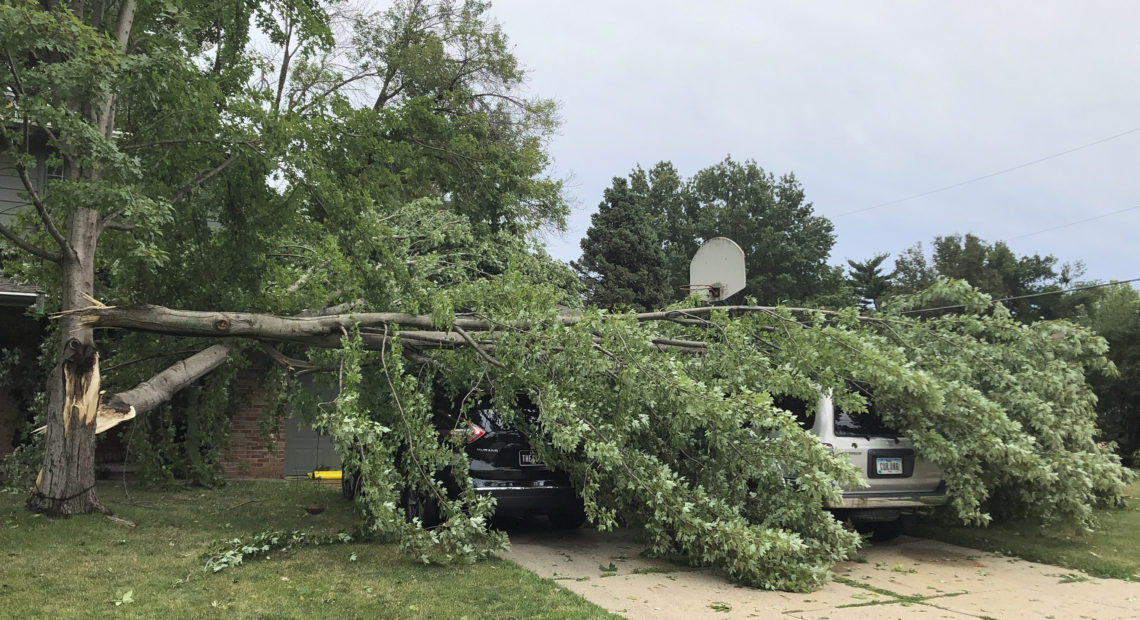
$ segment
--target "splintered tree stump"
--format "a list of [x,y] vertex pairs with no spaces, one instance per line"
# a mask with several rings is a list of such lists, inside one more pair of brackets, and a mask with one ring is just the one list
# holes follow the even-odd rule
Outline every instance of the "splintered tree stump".
[[106,511],[98,502],[95,492],[94,467],[94,437],[99,403],[100,378],[98,353],[94,346],[74,338],[65,342],[62,360],[53,373],[51,402],[60,406],[50,406],[49,415],[62,417],[56,425],[49,424],[46,439],[47,455],[28,506],[31,510],[51,515],[65,515]]

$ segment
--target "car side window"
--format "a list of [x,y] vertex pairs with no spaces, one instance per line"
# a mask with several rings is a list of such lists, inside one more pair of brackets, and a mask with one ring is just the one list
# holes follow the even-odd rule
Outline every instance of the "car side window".
[[810,430],[814,427],[816,415],[816,408],[814,404],[803,400],[793,396],[783,395],[773,396],[773,403],[775,407],[785,410],[795,415],[798,423],[805,430]]

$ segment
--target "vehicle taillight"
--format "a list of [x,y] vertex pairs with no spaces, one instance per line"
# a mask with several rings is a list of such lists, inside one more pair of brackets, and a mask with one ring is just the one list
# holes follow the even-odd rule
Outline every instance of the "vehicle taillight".
[[466,421],[467,429],[456,428],[449,431],[441,431],[441,434],[447,435],[466,444],[471,444],[478,440],[486,434],[486,431],[479,426],[470,421]]
[[822,442],[822,445],[830,450],[834,450],[834,448],[833,444],[826,442]]

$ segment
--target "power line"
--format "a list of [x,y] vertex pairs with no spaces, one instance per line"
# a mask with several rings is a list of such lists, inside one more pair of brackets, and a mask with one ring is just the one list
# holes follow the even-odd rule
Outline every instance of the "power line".
[[[1018,296],[1009,297],[991,300],[991,303],[1010,301],[1066,293],[1127,284],[1140,281],[1140,277],[1122,281],[1115,281],[1055,291],[1047,291]],[[966,307],[965,304],[957,304],[948,306],[901,311],[900,314],[906,314],[962,308]]]
[[1136,205],[1131,207],[1083,219],[1020,235],[1005,238],[1006,241],[1023,238],[1080,224],[1135,210],[1140,209],[1140,205]]
[[839,214],[834,217],[843,217],[901,203],[942,192],[1018,170],[1117,139],[1140,131],[1140,126],[1123,132],[1027,162],[1011,167],[934,189],[893,200]]

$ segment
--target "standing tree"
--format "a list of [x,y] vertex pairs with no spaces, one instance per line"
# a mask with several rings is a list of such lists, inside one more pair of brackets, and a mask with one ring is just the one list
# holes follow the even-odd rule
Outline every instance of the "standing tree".
[[[426,312],[447,306],[437,287],[512,269],[537,279],[568,278],[533,248],[527,233],[565,217],[559,184],[542,175],[547,162],[542,139],[553,126],[550,102],[525,100],[516,93],[523,77],[498,27],[487,22],[481,1],[400,2],[376,16],[338,15],[339,6],[303,2],[151,3],[127,0],[96,3],[20,0],[0,6],[0,42],[8,104],[0,110],[0,149],[15,162],[29,207],[0,237],[21,253],[4,268],[43,285],[58,301],[59,361],[47,386],[49,407],[44,465],[29,507],[52,515],[101,511],[94,489],[94,438],[97,410],[138,414],[158,406],[183,387],[223,364],[243,347],[231,339],[177,347],[137,335],[98,344],[134,364],[108,384],[119,394],[100,399],[100,362],[92,327],[74,312],[101,300],[114,304],[140,299],[181,307],[291,313],[334,306]],[[60,177],[43,188],[34,179],[38,155]],[[272,49],[262,55],[251,46],[251,25],[264,34]],[[195,354],[163,371],[171,350],[183,348]],[[337,28],[352,28],[338,40]]]
[[937,275],[930,266],[921,242],[902,251],[895,260],[895,267],[893,271],[894,287],[891,292],[895,294],[913,294],[926,289],[935,283]]
[[802,301],[833,293],[843,283],[826,263],[835,239],[832,224],[827,218],[815,215],[800,184],[791,173],[778,178],[762,169],[753,161],[739,163],[727,157],[723,162],[700,171],[686,184],[684,192],[685,211],[693,236],[689,242],[694,250],[701,240],[722,236],[731,238],[744,249],[748,283],[742,294],[767,303]]
[[[898,293],[913,293],[930,285],[939,277],[960,279],[997,298],[1008,298],[1060,290],[1081,274],[1081,264],[1064,265],[1059,272],[1055,268],[1057,261],[1056,257],[1036,255],[1017,257],[1005,243],[999,241],[991,245],[973,234],[938,236],[933,243],[932,261],[928,263],[919,243],[905,251],[896,261],[895,277]],[[1058,295],[1006,301],[1012,315],[1026,322],[1062,317],[1066,302]]]
[[591,226],[581,244],[583,252],[581,260],[572,264],[582,278],[588,292],[587,302],[600,307],[645,310],[662,307],[678,298],[679,287],[688,280],[678,281],[667,266],[664,232],[666,227],[663,213],[665,207],[675,201],[679,180],[669,163],[660,163],[647,173],[639,167],[629,174],[629,179],[614,177],[612,186],[606,190],[598,211],[591,218]]
[[848,260],[849,268],[848,280],[856,295],[860,298],[859,305],[864,310],[870,308],[881,309],[881,300],[891,291],[893,273],[883,275],[881,265],[890,254],[880,253],[862,262]]
[[[644,300],[660,299],[658,290],[673,290],[688,283],[689,261],[704,240],[719,236],[730,237],[744,249],[748,283],[741,295],[771,302],[793,300],[798,301],[833,296],[844,288],[841,273],[825,264],[835,239],[830,221],[814,214],[797,180],[790,174],[778,179],[751,161],[740,163],[728,158],[682,182],[671,164],[662,161],[650,171],[648,184],[638,180],[645,173],[637,169],[630,177],[630,188],[642,199],[630,201],[618,217],[608,198],[583,243],[582,265],[589,274],[588,286],[606,288],[607,279],[614,280],[614,287],[645,295]],[[657,255],[658,249],[664,253],[664,270],[644,262],[644,258]],[[637,239],[637,246],[622,237],[627,234]],[[619,228],[626,225],[638,227],[626,233]],[[674,300],[679,296],[667,293],[663,300]],[[638,183],[646,189],[637,194]]]
[[1098,420],[1105,439],[1116,443],[1120,454],[1135,467],[1140,460],[1140,295],[1128,284],[1086,292],[1096,294],[1093,298],[1085,301],[1081,323],[1086,324],[1109,342],[1108,358],[1115,364],[1116,373],[1102,373],[1091,375],[1089,380],[1097,395]]

